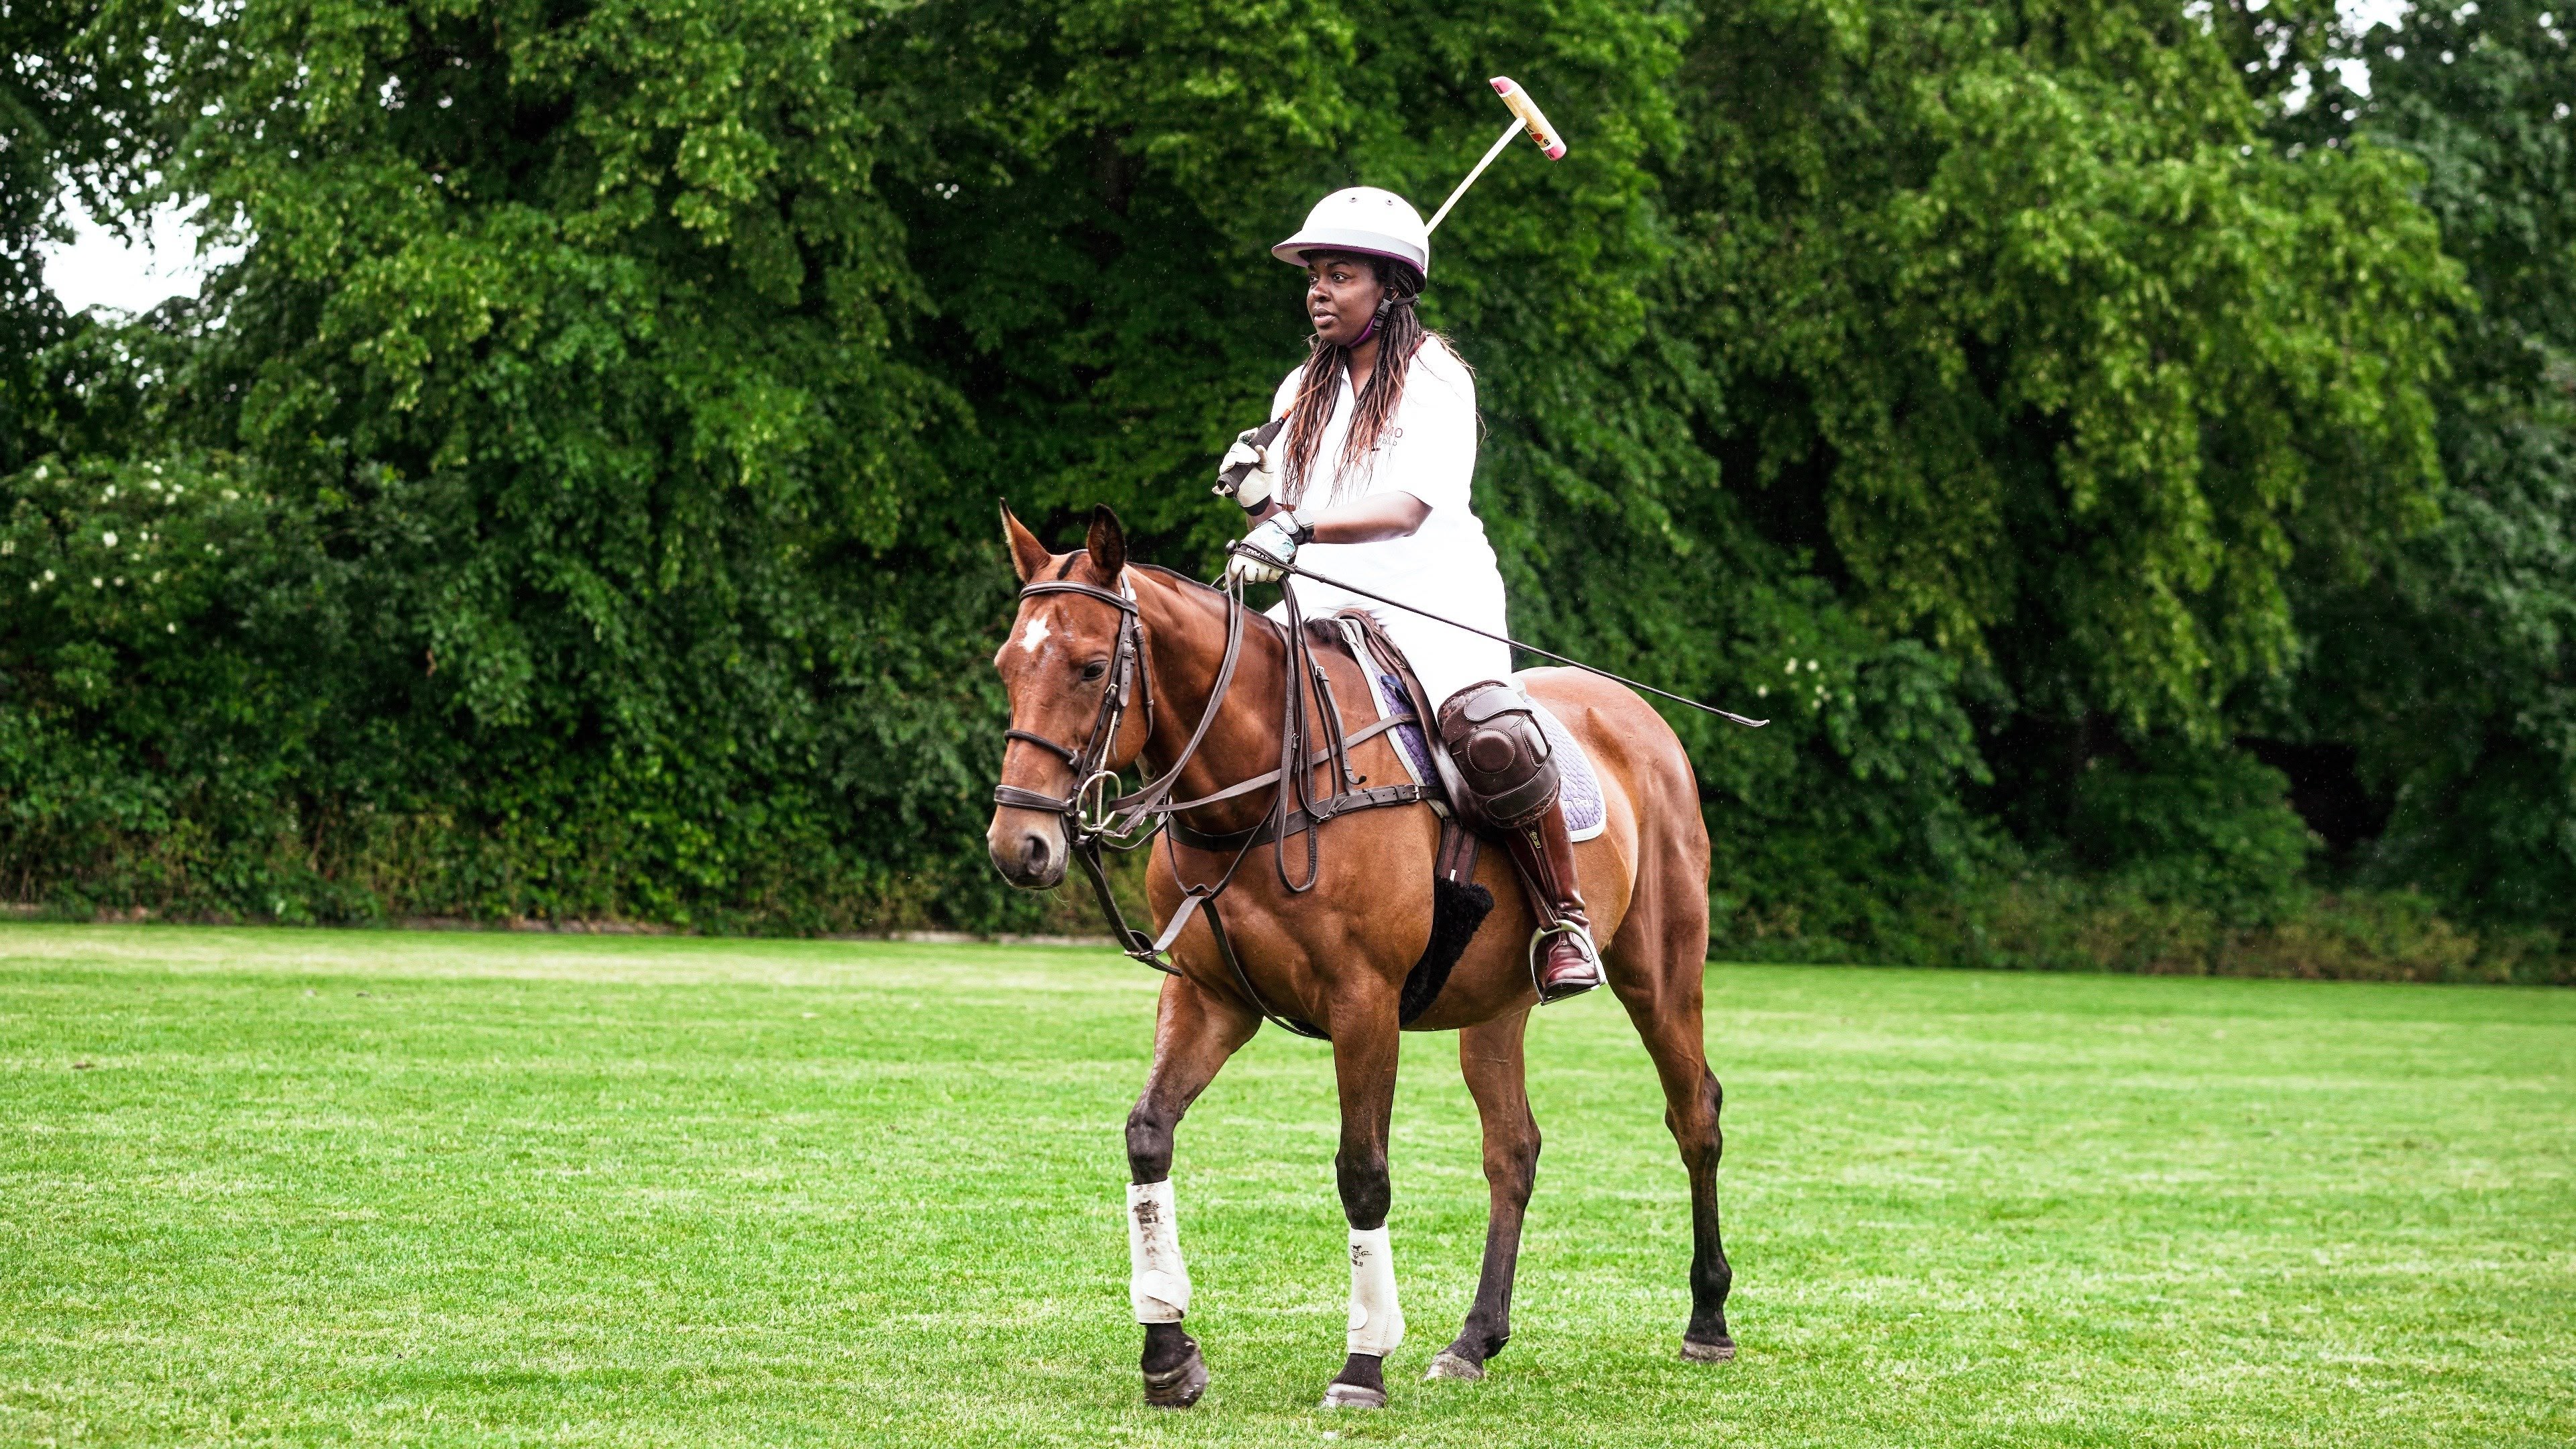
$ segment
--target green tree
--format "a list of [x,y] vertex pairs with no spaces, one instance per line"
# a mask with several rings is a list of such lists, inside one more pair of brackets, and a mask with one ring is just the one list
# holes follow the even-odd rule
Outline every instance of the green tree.
[[[174,723],[138,721],[45,681],[45,662],[75,651],[137,688],[148,661],[79,619],[20,616],[9,649],[36,686],[19,722],[101,751],[95,770],[149,780],[182,803],[145,853],[174,846],[193,874],[163,889],[184,901],[290,915],[334,877],[405,908],[830,922],[904,870],[957,855],[955,804],[977,772],[954,739],[905,721],[939,700],[954,714],[990,706],[953,664],[997,592],[955,569],[901,567],[898,500],[942,481],[921,436],[957,403],[892,349],[920,306],[897,228],[872,190],[877,122],[846,79],[867,16],[791,6],[600,5],[570,17],[544,7],[425,4],[122,7],[65,42],[62,65],[104,77],[143,63],[155,102],[90,159],[141,206],[162,195],[207,198],[215,225],[251,245],[204,301],[136,330],[135,347],[167,341],[128,430],[56,468],[183,466],[273,510],[262,561],[309,586],[282,641],[235,628],[270,591],[244,580],[186,645],[273,680],[259,691],[166,683]],[[22,569],[82,531],[29,482],[16,499]],[[24,807],[49,792],[23,775],[12,793]],[[884,836],[863,843],[852,820],[879,817]]]
[[2399,28],[2375,28],[2357,49],[2370,66],[2370,94],[2335,106],[2365,140],[2409,153],[2422,167],[2421,197],[2475,297],[2460,313],[2449,378],[2439,393],[2441,454],[2449,479],[2442,526],[2384,562],[2360,584],[2329,577],[2312,589],[2307,630],[2316,642],[2298,719],[2307,736],[2356,746],[2359,781],[2390,818],[2359,864],[2365,881],[2422,887],[2474,917],[2570,927],[2576,915],[2576,411],[2576,151],[2570,151],[2576,72],[2565,19],[2547,4],[2502,1],[2415,9]]
[[[2277,150],[2262,133],[2281,58],[2318,46],[2313,15],[2258,22],[2239,9],[2199,23],[2164,5],[1878,6],[1868,12],[1783,2],[1715,11],[1695,35],[1683,78],[1694,132],[1665,190],[1682,243],[1662,320],[1693,345],[1671,393],[1727,476],[1720,516],[1793,556],[1869,640],[1917,640],[1950,664],[1966,688],[1891,735],[1949,740],[1941,709],[1973,711],[1977,746],[1951,779],[1995,768],[1987,815],[2043,860],[2126,859],[2131,843],[2081,837],[2105,827],[2076,787],[2096,768],[2152,773],[2181,754],[2227,753],[2235,696],[2283,678],[2299,653],[2287,587],[2299,563],[2376,557],[2430,519],[2437,482],[2430,396],[2454,280],[2400,153],[2363,145]],[[1906,877],[1889,854],[1853,846],[1891,837],[1804,813],[1801,795],[1841,766],[1828,758],[1768,802],[1773,833],[1813,833],[1807,854],[1856,866],[1850,889]],[[2269,794],[2225,791],[2254,837],[2298,833],[2276,784]],[[2236,857],[2264,880],[2228,884],[2219,899],[2277,893],[2301,853],[2268,848]]]
[[[1504,4],[1485,8],[958,0],[835,11],[788,3],[251,0],[238,7],[120,4],[33,36],[60,95],[114,96],[45,167],[77,169],[111,213],[182,197],[248,250],[206,293],[134,325],[17,343],[61,401],[6,463],[0,624],[1,859],[26,889],[261,914],[606,914],[787,929],[902,919],[1032,920],[979,859],[998,703],[981,663],[1008,608],[991,522],[997,496],[1055,528],[1105,500],[1164,561],[1207,566],[1235,520],[1204,491],[1210,461],[1302,351],[1295,277],[1265,251],[1323,191],[1364,180],[1434,203],[1501,124],[1485,76],[1528,82],[1574,142],[1563,163],[1510,154],[1440,233],[1427,314],[1481,371],[1479,506],[1504,557],[1518,628],[1587,656],[1777,717],[1758,735],[1678,719],[1707,787],[1727,929],[1915,949],[1922,910],[2027,859],[2119,873],[2214,902],[2263,900],[2302,853],[2273,778],[2228,753],[2240,716],[2301,658],[2289,580],[2355,576],[2434,516],[2434,385],[2457,286],[2402,151],[2340,136],[2277,145],[2286,87],[2332,35],[2320,3],[2188,15],[2149,5]],[[2140,851],[2209,866],[2140,874]]]

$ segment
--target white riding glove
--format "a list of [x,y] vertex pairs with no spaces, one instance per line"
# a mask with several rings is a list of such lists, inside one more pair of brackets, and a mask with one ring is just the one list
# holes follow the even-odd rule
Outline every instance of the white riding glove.
[[[1276,495],[1279,482],[1279,466],[1285,454],[1283,431],[1275,425],[1243,430],[1220,462],[1214,493],[1231,497],[1248,512],[1257,510]],[[1258,436],[1267,431],[1273,436],[1266,444]]]
[[1312,535],[1312,526],[1299,510],[1290,510],[1276,515],[1254,528],[1239,545],[1258,552],[1258,558],[1239,553],[1229,555],[1227,574],[1228,580],[1240,579],[1249,583],[1268,583],[1281,578],[1283,567],[1293,562],[1301,542]]

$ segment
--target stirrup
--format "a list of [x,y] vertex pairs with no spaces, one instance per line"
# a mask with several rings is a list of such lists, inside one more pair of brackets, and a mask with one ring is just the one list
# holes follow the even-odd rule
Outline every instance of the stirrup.
[[[1533,987],[1541,1005],[1568,999],[1606,984],[1606,968],[1596,943],[1585,926],[1568,921],[1542,925],[1532,933],[1527,949],[1528,968]],[[1538,972],[1541,947],[1550,935],[1571,934],[1580,941],[1585,956],[1593,968],[1593,979],[1589,984],[1569,990],[1563,990],[1551,998]]]

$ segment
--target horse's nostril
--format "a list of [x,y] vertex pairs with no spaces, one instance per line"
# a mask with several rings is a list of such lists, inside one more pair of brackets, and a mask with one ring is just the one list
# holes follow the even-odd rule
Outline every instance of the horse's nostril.
[[1033,833],[1025,838],[1023,850],[1023,860],[1028,871],[1034,874],[1042,872],[1048,867],[1049,847],[1043,837]]

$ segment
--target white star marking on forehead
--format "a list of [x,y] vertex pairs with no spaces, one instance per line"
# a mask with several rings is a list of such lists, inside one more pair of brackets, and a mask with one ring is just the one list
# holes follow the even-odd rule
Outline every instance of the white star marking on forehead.
[[1032,655],[1037,654],[1050,631],[1043,615],[1031,617],[1020,641],[1021,647]]

